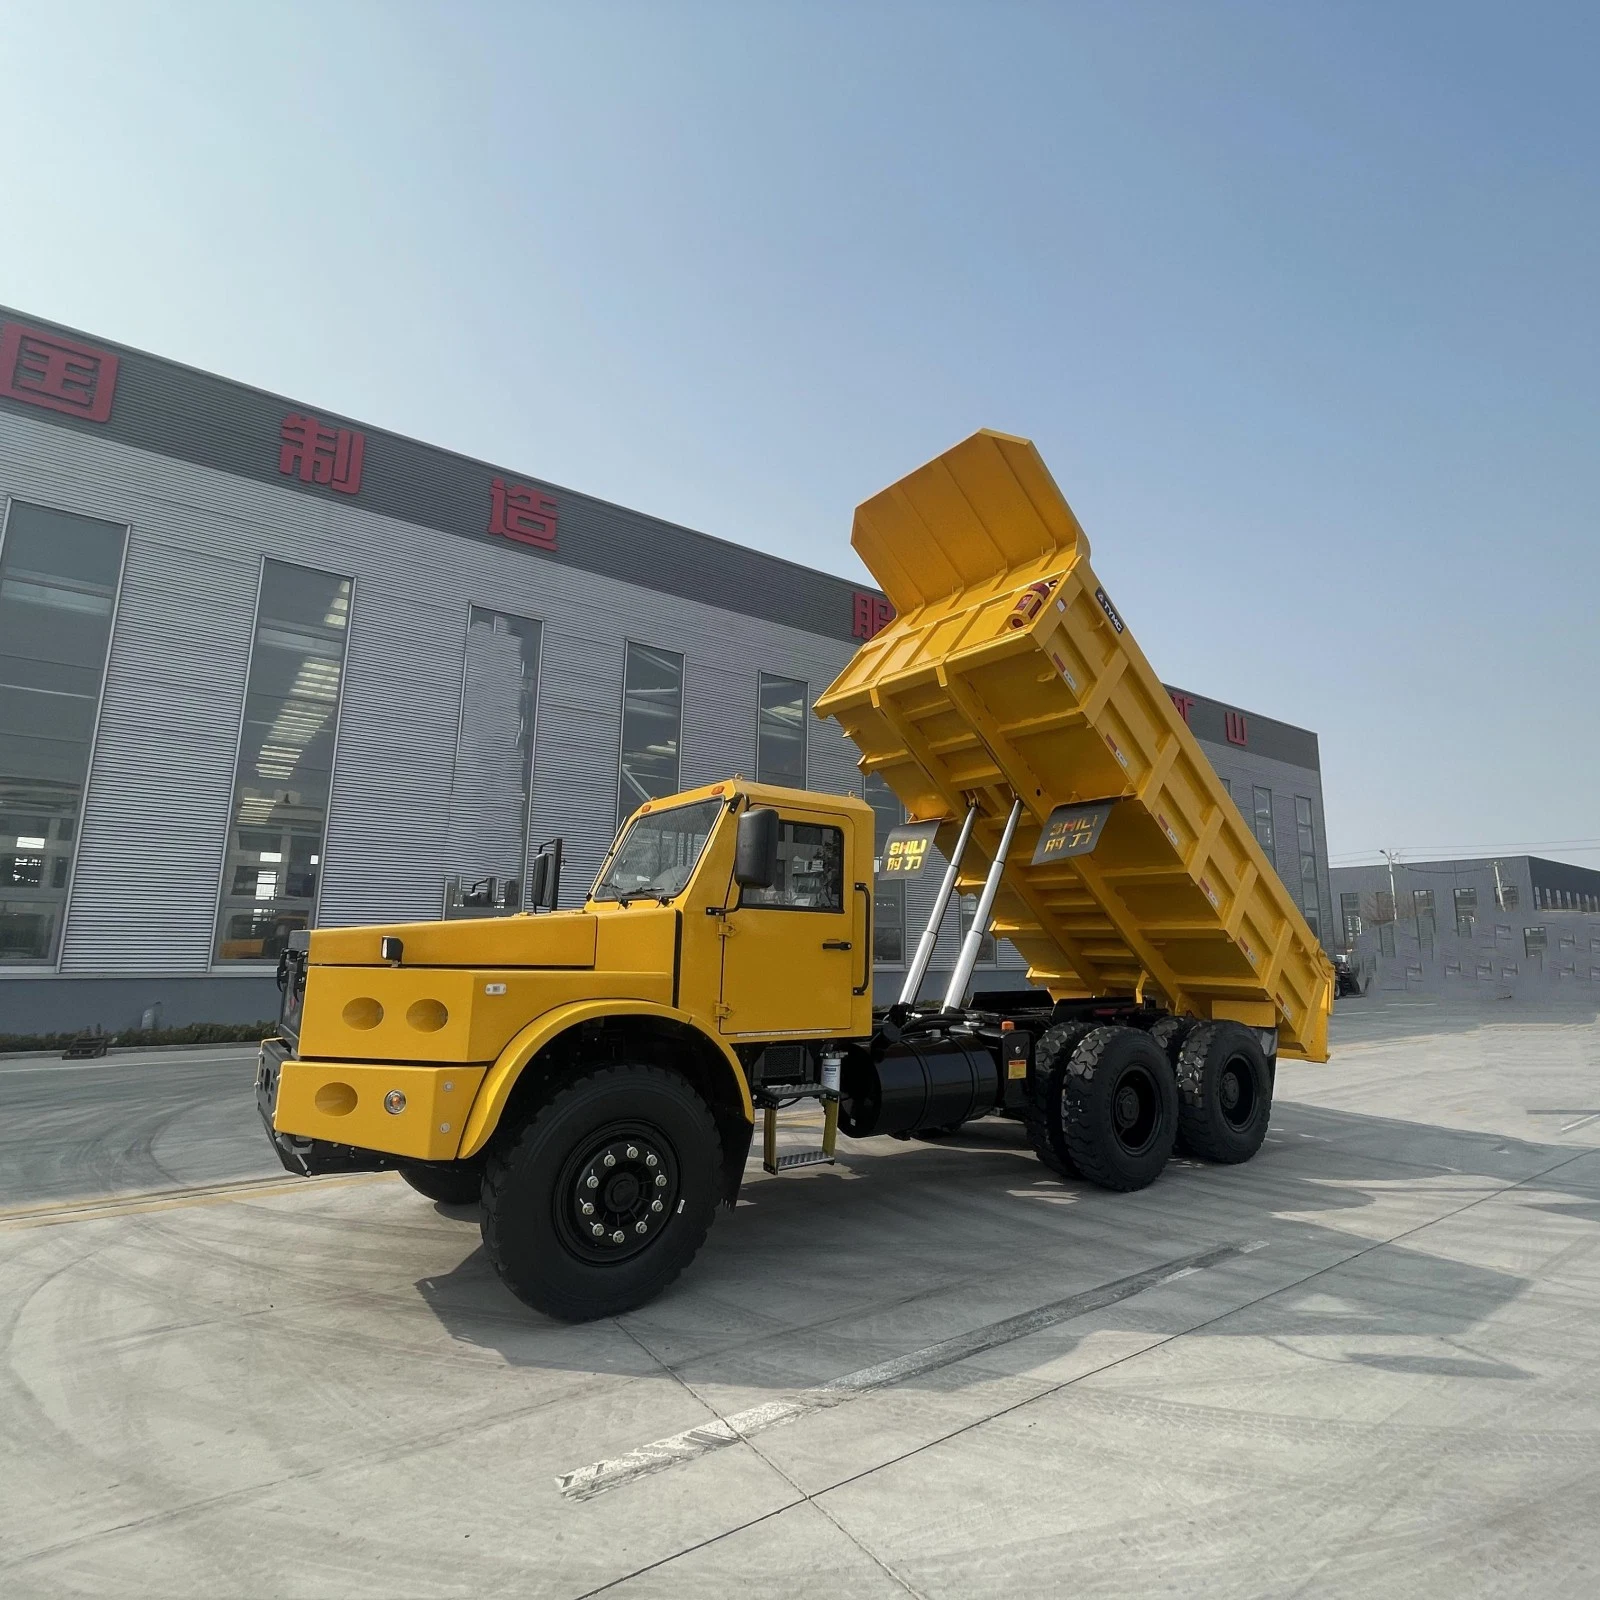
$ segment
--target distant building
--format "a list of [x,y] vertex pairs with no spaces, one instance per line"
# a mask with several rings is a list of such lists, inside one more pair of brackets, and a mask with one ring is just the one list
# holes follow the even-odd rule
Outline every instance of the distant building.
[[[521,884],[540,842],[565,838],[564,905],[580,899],[622,820],[642,801],[739,773],[778,784],[865,795],[878,814],[878,845],[903,813],[882,780],[864,780],[842,731],[810,714],[817,695],[893,612],[877,591],[487,462],[477,461],[0,307],[0,1033],[264,1019],[277,1014],[276,957],[300,928],[439,917],[460,909],[462,887],[491,876]],[[1316,734],[1174,688],[1172,698],[1321,938],[1333,925]],[[922,884],[879,880],[870,927],[880,1001],[894,998],[935,898],[938,873]],[[972,981],[978,989],[1018,988],[1025,969],[1014,949],[989,938]],[[940,992],[976,903],[950,908],[926,989]]]
[[1600,1004],[1600,872],[1525,855],[1394,864],[1333,868],[1331,882],[1338,915],[1337,948],[1349,952],[1374,989],[1446,994],[1470,993],[1521,998],[1593,995]]

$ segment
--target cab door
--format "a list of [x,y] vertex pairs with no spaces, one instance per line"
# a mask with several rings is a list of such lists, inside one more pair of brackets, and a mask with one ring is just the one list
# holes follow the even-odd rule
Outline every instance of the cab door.
[[846,834],[837,815],[780,807],[777,881],[768,889],[743,888],[738,905],[726,913],[719,1028],[730,1037],[806,1036],[849,1031],[852,1025],[854,988],[870,980],[865,901],[852,884]]

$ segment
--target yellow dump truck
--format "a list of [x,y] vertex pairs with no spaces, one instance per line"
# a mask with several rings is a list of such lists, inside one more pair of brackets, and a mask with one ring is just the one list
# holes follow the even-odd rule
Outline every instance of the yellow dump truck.
[[[1092,570],[1085,535],[1030,442],[986,430],[963,442],[858,508],[852,542],[897,609],[818,702],[901,799],[911,820],[889,837],[880,871],[943,873],[935,907],[894,1005],[873,1006],[874,814],[860,799],[731,780],[649,802],[628,819],[580,908],[558,911],[559,844],[536,857],[523,912],[477,920],[322,930],[296,936],[280,967],[282,1018],[259,1058],[258,1104],[283,1165],[300,1174],[392,1168],[434,1200],[481,1203],[485,1249],[508,1289],[532,1307],[574,1321],[636,1308],[670,1283],[700,1249],[718,1204],[736,1200],[759,1116],[768,1171],[834,1160],[837,1138],[928,1135],[988,1114],[1016,1119],[1049,1168],[1116,1191],[1153,1182],[1176,1146],[1208,1161],[1243,1162],[1257,1151],[1268,1123],[1278,1053],[1323,1060],[1335,978],[1329,961]],[[1011,940],[1029,963],[1029,989],[967,996],[985,932]],[[942,996],[923,993],[942,917],[954,892],[977,893],[977,909]],[[776,1109],[809,1098],[824,1109],[821,1148],[779,1154]]]

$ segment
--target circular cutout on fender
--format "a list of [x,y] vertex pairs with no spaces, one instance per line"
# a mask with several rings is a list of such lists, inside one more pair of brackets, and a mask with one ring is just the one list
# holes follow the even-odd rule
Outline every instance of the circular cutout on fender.
[[434,999],[423,999],[413,1003],[407,1013],[408,1024],[414,1029],[424,1032],[434,1032],[440,1030],[448,1020],[448,1009],[440,1002]]
[[383,1020],[384,1012],[382,1005],[374,998],[362,997],[349,1001],[343,1009],[342,1018],[348,1027],[365,1031],[374,1028]]
[[341,1082],[329,1082],[318,1088],[314,1097],[314,1103],[317,1110],[325,1115],[340,1116],[348,1114],[355,1109],[357,1102],[357,1093],[351,1085]]

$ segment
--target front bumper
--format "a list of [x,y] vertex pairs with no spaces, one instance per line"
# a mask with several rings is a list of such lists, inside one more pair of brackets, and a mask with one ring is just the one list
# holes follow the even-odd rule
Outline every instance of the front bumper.
[[450,1161],[456,1157],[467,1116],[487,1066],[435,1066],[298,1059],[284,1040],[273,1038],[261,1046],[256,1084],[257,1107],[283,1167],[299,1175],[384,1169],[408,1161]]

